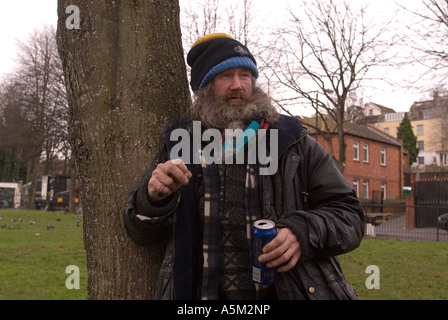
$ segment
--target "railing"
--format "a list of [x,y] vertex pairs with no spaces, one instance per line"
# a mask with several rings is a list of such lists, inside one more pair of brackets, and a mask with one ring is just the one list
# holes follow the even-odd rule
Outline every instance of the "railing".
[[448,205],[422,205],[408,206],[400,204],[398,205],[385,205],[365,204],[364,209],[366,216],[366,223],[365,236],[370,237],[409,240],[428,241],[441,241],[448,242],[448,232],[445,226],[438,222],[438,218],[443,214],[448,212]]

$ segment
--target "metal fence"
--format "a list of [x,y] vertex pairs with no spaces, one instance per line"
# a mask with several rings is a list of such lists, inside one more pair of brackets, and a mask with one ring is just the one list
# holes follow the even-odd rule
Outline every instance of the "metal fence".
[[364,209],[366,216],[366,231],[365,236],[369,237],[395,239],[407,240],[430,241],[441,241],[448,242],[448,232],[445,226],[438,222],[438,218],[443,214],[448,212],[448,205],[417,205],[413,206],[399,205],[365,204]]

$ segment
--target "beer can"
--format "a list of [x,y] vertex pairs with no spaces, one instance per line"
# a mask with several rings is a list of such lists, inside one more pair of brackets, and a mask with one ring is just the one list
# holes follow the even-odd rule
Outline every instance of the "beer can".
[[252,232],[251,248],[252,252],[252,278],[254,282],[264,286],[270,285],[274,283],[275,275],[275,268],[268,268],[265,263],[259,263],[258,258],[262,253],[263,247],[275,237],[277,233],[274,222],[266,219],[254,221]]

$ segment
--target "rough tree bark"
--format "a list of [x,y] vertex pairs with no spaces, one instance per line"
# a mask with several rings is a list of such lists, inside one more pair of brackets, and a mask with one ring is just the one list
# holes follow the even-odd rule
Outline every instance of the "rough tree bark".
[[[69,136],[81,182],[81,202],[83,210],[84,238],[87,257],[89,299],[149,299],[153,297],[155,284],[163,253],[164,245],[143,248],[135,246],[126,235],[122,220],[122,210],[128,194],[148,168],[158,148],[158,143],[165,128],[176,118],[186,113],[190,100],[182,50],[178,0],[151,1],[127,0],[120,1],[58,0],[58,45],[63,63],[70,109]],[[74,5],[79,8],[80,28],[67,28],[66,21],[75,11],[66,12],[68,5]]]

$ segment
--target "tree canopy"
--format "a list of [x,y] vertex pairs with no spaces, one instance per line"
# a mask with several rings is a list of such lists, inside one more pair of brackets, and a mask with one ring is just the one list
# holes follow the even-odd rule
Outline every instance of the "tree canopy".
[[409,154],[409,165],[416,161],[419,151],[417,147],[417,138],[414,133],[412,127],[411,123],[407,115],[406,115],[400,124],[397,135],[398,139],[403,140],[403,147],[408,150]]

